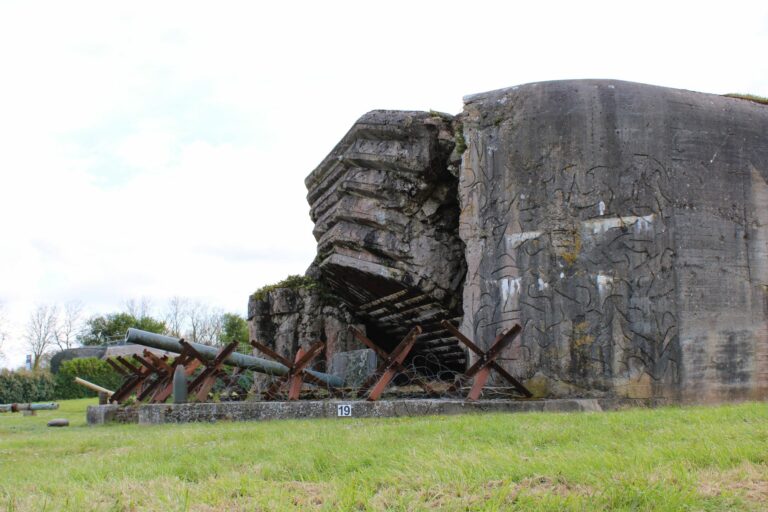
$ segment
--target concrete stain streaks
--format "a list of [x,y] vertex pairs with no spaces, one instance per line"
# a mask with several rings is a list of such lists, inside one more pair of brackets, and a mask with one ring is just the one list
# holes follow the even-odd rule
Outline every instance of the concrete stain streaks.
[[[530,84],[465,97],[464,112],[454,117],[421,112],[375,111],[364,116],[306,181],[318,245],[317,271],[326,284],[361,314],[366,325],[385,319],[402,322],[437,316],[461,318],[463,332],[486,346],[504,329],[519,322],[525,330],[510,350],[516,357],[502,359],[510,372],[533,383],[548,396],[625,396],[717,401],[768,396],[768,185],[767,109],[761,105],[698,93],[611,80],[576,80]],[[387,297],[398,297],[382,303],[378,320],[362,305],[381,302]],[[409,301],[427,297],[408,311]]]
[[[545,380],[549,395],[574,394],[671,397],[686,400],[766,396],[765,385],[756,386],[755,379],[765,382],[768,371],[765,326],[768,315],[768,300],[750,275],[765,275],[767,221],[749,223],[738,202],[758,217],[768,216],[768,200],[753,193],[760,188],[747,170],[751,167],[768,169],[768,148],[758,135],[768,133],[768,112],[762,107],[744,105],[724,116],[718,105],[726,100],[716,96],[615,81],[586,80],[539,83],[468,97],[463,114],[464,133],[479,151],[464,155],[459,184],[461,237],[467,247],[463,329],[478,339],[489,340],[514,319],[525,326],[520,342],[524,357],[508,363],[510,371],[529,379]],[[487,290],[490,282],[500,283],[497,297],[505,306],[497,308]],[[482,254],[469,249],[482,238],[486,246]],[[497,227],[505,227],[501,245],[495,241]],[[493,161],[481,148],[493,144]],[[472,180],[463,178],[464,169],[473,169]],[[743,190],[753,190],[752,197],[745,197]]]

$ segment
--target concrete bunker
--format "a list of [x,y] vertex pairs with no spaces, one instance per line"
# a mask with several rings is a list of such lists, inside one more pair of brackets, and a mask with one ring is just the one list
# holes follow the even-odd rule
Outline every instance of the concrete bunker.
[[355,347],[344,326],[365,326],[370,337],[387,348],[415,324],[425,328],[412,355],[434,371],[462,371],[472,359],[439,323],[447,319],[461,324],[461,331],[487,348],[497,334],[519,322],[524,331],[500,362],[539,396],[657,398],[687,401],[717,401],[768,397],[768,185],[768,106],[733,98],[611,80],[578,80],[535,83],[466,97],[464,111],[456,117],[430,112],[373,111],[363,116],[306,180],[319,255],[307,274],[331,291],[337,303],[324,303],[315,292],[293,292],[301,304],[292,310],[278,292],[250,303],[251,331],[257,336],[269,332],[295,344],[320,332],[338,350]]

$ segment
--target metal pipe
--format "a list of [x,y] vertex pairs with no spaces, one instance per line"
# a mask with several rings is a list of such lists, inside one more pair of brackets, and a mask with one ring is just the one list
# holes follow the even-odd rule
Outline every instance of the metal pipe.
[[[280,363],[236,352],[234,352],[224,360],[225,364],[269,375],[282,376],[287,375],[289,368]],[[137,344],[179,354],[182,350],[179,338],[149,332],[129,327],[125,340],[126,343]],[[343,379],[338,376],[310,370],[305,371],[321,381],[333,387],[343,387]],[[209,360],[214,360],[219,351],[214,347],[191,342],[187,342],[202,356]]]
[[105,388],[75,376],[74,382],[85,387],[97,392],[103,393],[107,394],[108,397],[113,395],[114,391],[109,390]]
[[33,404],[29,403],[25,404],[21,403],[14,403],[10,404],[0,404],[0,412],[15,412],[27,410],[33,411],[40,410],[53,410],[58,409],[59,406],[58,403],[45,403]]

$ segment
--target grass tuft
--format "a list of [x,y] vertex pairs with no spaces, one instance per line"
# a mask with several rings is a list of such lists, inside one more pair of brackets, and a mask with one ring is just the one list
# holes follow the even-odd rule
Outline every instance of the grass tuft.
[[444,120],[448,122],[452,122],[453,116],[449,114],[443,112],[437,111],[430,109],[428,112],[430,116],[430,117]]
[[464,136],[463,129],[463,123],[459,122],[455,126],[454,133],[455,145],[455,151],[459,154],[463,154],[467,148],[467,144]]
[[320,283],[311,277],[300,275],[289,275],[288,277],[275,284],[266,285],[253,292],[252,297],[257,300],[266,300],[268,293],[280,288],[286,288],[294,290],[307,289],[305,290],[320,289]]
[[732,93],[724,94],[725,98],[726,97],[741,99],[765,105],[768,105],[768,98],[760,96],[750,94]]

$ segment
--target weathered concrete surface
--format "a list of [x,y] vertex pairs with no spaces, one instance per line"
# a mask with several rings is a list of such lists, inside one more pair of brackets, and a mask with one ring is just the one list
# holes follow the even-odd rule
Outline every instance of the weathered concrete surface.
[[178,404],[161,404],[143,405],[133,408],[130,413],[120,415],[117,405],[93,406],[88,407],[88,423],[94,425],[115,422],[147,424],[229,421],[254,421],[288,419],[338,418],[338,405],[347,405],[351,406],[351,418],[366,418],[504,412],[596,412],[635,406],[655,406],[665,403],[652,400],[561,399],[549,400],[486,400],[474,401],[452,400],[413,399],[409,400],[388,400],[375,402],[334,400],[328,401],[262,402],[241,402]]
[[352,325],[364,331],[366,327],[354,318],[348,310],[341,305],[329,305],[320,292],[315,290],[279,288],[268,293],[265,300],[259,300],[251,297],[248,307],[248,318],[250,337],[272,348],[285,357],[291,359],[300,346],[306,349],[319,339],[326,343],[324,363],[316,369],[324,369],[330,361],[333,354],[340,352],[361,348],[361,344],[350,334],[348,327]]
[[531,84],[466,97],[464,112],[455,117],[427,112],[374,111],[362,117],[306,181],[319,254],[309,272],[345,302],[336,312],[283,291],[249,307],[253,335],[289,354],[321,335],[329,340],[328,358],[338,351],[359,348],[345,330],[348,325],[364,326],[370,338],[390,350],[414,324],[425,328],[408,364],[444,377],[467,366],[467,354],[438,324],[443,318],[462,322],[462,331],[485,348],[500,331],[520,322],[525,330],[500,361],[538,396],[658,398],[701,402],[768,397],[768,106],[738,99],[610,80],[581,80]]
[[427,112],[373,111],[360,118],[324,161],[305,179],[318,248],[317,262],[324,282],[351,307],[356,316],[368,326],[370,336],[389,350],[417,323],[425,330],[413,354],[439,353],[442,361],[463,367],[464,354],[439,326],[439,319],[460,317],[461,287],[464,275],[463,245],[458,236],[458,205],[456,193],[458,155],[454,154],[454,128],[451,116]]
[[668,397],[689,402],[768,397],[768,184],[768,107],[739,99],[610,80],[580,80],[531,84],[465,97],[464,132],[468,146],[462,161],[459,189],[461,205],[460,235],[466,246],[467,277],[463,292],[463,332],[486,344],[502,329],[521,322],[525,330],[503,361],[510,373],[523,377],[539,396],[573,396]]
[[51,359],[50,366],[51,370],[54,374],[58,372],[61,364],[66,361],[79,358],[102,358],[106,352],[107,348],[108,347],[96,346],[97,347],[90,346],[86,347],[80,347],[62,350],[54,354]]
[[370,349],[357,350],[342,352],[338,352],[332,355],[331,363],[329,369],[329,373],[341,377],[344,381],[344,387],[357,388],[363,385],[364,382],[374,374],[377,368],[377,357],[375,352]]
[[108,405],[88,406],[86,413],[86,420],[89,425],[99,425],[109,423],[138,423],[138,406],[131,406],[125,407],[114,404],[106,404]]

